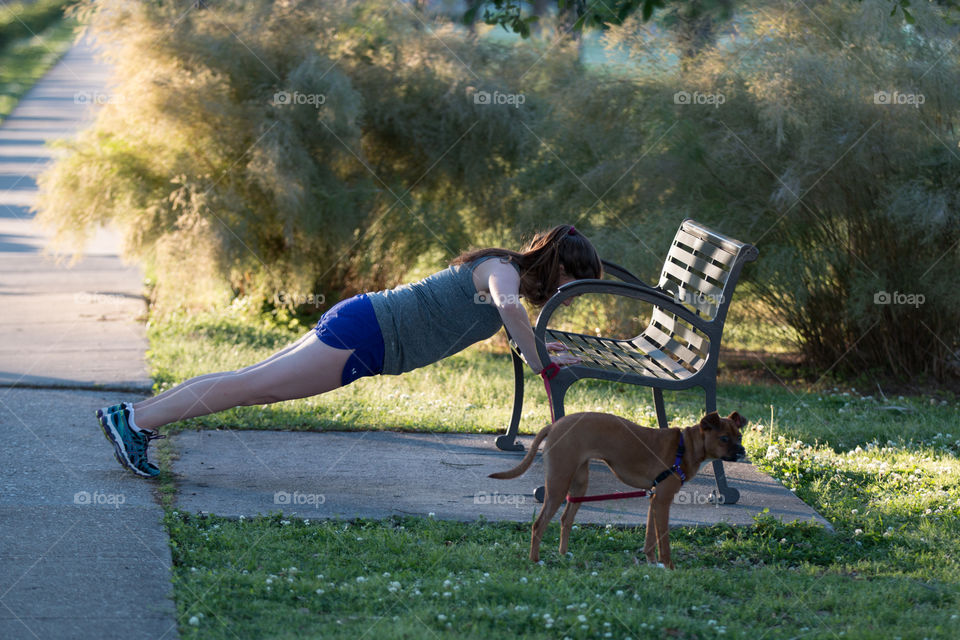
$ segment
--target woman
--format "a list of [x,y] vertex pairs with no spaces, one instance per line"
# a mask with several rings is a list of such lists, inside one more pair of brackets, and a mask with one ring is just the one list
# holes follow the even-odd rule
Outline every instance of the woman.
[[[540,362],[528,316],[519,300],[522,296],[536,306],[543,306],[560,285],[578,279],[602,277],[602,264],[592,244],[571,225],[560,225],[537,235],[521,253],[495,247],[470,251],[458,256],[448,268],[416,283],[381,292],[359,295],[341,302],[325,313],[312,332],[264,361],[241,370],[203,375],[189,380],[157,396],[134,404],[123,403],[99,410],[97,416],[107,438],[113,443],[117,460],[139,476],[155,476],[160,470],[146,459],[150,440],[164,437],[156,429],[173,422],[241,406],[265,404],[322,394],[348,384],[361,377],[380,374],[395,375],[435,362],[492,336],[504,325],[531,368],[538,373],[550,363]],[[576,363],[576,357],[561,353],[552,356],[552,362],[560,365]],[[552,351],[563,351],[562,343],[549,343]]]

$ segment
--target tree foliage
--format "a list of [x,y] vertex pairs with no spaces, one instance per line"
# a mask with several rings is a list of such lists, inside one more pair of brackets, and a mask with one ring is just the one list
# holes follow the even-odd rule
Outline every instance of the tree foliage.
[[[694,18],[714,13],[731,14],[733,0],[557,0],[545,4],[556,5],[555,11],[566,18],[572,33],[578,33],[589,28],[604,30],[623,25],[627,20],[638,15],[644,21],[650,20],[656,12],[668,12],[674,15],[683,15]],[[468,0],[468,7],[462,19],[467,24],[471,24],[480,17],[488,24],[498,26],[527,38],[531,33],[531,26],[540,20],[540,16],[530,11],[528,3],[523,0]],[[906,24],[915,24],[915,18],[910,9],[912,0],[886,0],[891,16],[900,15]],[[957,9],[956,0],[940,0],[938,4],[949,9]]]

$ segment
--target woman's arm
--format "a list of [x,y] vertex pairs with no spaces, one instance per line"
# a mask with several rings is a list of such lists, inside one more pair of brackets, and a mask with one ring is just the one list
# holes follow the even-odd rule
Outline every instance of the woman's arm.
[[[537,374],[546,366],[541,361],[536,348],[536,340],[526,311],[520,301],[519,291],[520,277],[511,265],[497,263],[491,268],[488,280],[488,286],[492,301],[498,311],[505,326],[527,363]],[[570,364],[579,360],[568,355],[555,358],[556,364]]]

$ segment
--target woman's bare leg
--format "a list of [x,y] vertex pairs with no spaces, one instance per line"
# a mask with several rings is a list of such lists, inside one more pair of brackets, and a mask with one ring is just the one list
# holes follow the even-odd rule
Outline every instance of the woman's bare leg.
[[294,345],[260,363],[237,371],[218,374],[210,374],[189,380],[157,397],[134,405],[137,426],[143,429],[153,429],[176,421],[222,411],[233,407],[269,403],[321,394],[340,387],[343,368],[352,351],[331,347],[321,342],[312,331]]
[[293,343],[285,347],[281,350],[275,353],[265,360],[236,371],[218,372],[197,376],[186,381],[153,397],[143,400],[135,405],[135,412],[146,408],[158,401],[163,402],[168,401],[170,396],[183,391],[187,387],[201,381],[225,376],[229,376],[248,371],[254,368],[270,362],[288,353],[298,347],[308,339],[315,332],[311,331],[303,336]]

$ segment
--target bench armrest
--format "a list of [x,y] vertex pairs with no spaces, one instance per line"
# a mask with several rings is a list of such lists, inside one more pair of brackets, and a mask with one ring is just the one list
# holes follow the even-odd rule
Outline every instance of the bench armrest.
[[622,281],[640,285],[645,285],[645,283],[627,269],[615,263],[605,260],[601,260],[604,272]]
[[642,284],[595,279],[583,279],[571,282],[559,287],[557,292],[545,304],[538,317],[534,332],[538,351],[542,364],[551,362],[545,344],[547,325],[557,308],[566,300],[578,295],[589,293],[597,293],[623,296],[644,301],[669,312],[684,320],[708,336],[713,344],[717,327],[714,322],[709,322],[679,303],[671,296],[659,289]]

